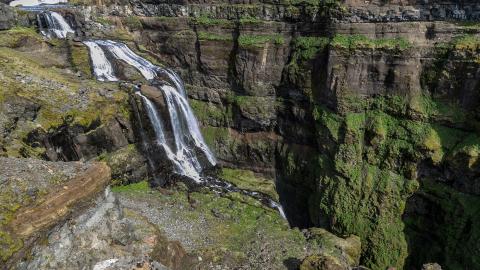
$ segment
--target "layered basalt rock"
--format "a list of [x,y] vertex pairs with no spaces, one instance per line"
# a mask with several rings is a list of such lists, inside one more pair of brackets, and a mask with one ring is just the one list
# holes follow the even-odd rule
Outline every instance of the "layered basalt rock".
[[[121,39],[136,44],[137,49],[175,69],[185,80],[192,107],[202,125],[205,138],[223,165],[262,174],[269,179],[275,177],[277,189],[292,226],[322,226],[341,234],[358,234],[362,242],[361,263],[373,269],[398,268],[418,268],[425,262],[436,261],[448,268],[479,266],[470,250],[478,234],[476,223],[478,132],[478,36],[476,5],[473,1],[430,3],[411,1],[349,2],[330,5],[322,3],[279,3],[261,2],[249,4],[206,2],[105,2],[75,14],[83,36]],[[312,256],[304,265],[320,266],[325,258]]]
[[0,158],[0,164],[3,169],[0,176],[2,190],[0,197],[3,206],[0,214],[2,218],[0,224],[1,230],[0,244],[2,248],[1,256],[2,266],[6,269],[22,256],[32,243],[42,237],[50,228],[66,219],[74,212],[88,205],[89,200],[93,198],[104,189],[111,179],[110,168],[103,163],[76,163],[48,162],[32,159]]

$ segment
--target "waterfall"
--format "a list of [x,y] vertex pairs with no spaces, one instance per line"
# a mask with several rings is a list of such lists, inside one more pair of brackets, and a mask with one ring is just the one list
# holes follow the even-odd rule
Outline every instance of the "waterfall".
[[97,80],[104,81],[119,81],[114,74],[114,70],[110,62],[107,58],[103,50],[96,42],[92,41],[86,41],[82,42],[89,48],[91,62],[92,64],[94,73]]
[[[216,159],[204,140],[192,109],[189,105],[183,81],[178,74],[172,70],[159,67],[136,54],[124,44],[108,40],[93,40],[84,42],[89,48],[95,74],[98,80],[111,81],[118,81],[107,55],[124,62],[134,67],[148,80],[155,80],[157,75],[164,74],[169,78],[171,85],[162,83],[159,87],[165,101],[168,112],[169,122],[164,122],[155,103],[139,91],[135,92],[141,99],[147,115],[155,134],[155,143],[163,149],[166,156],[173,165],[175,173],[186,176],[198,183],[208,187],[212,190],[219,193],[236,192],[255,198],[263,204],[278,211],[282,217],[287,218],[281,205],[266,195],[261,193],[241,189],[233,185],[211,177],[201,178],[202,166],[197,155],[198,148],[212,165],[216,165]],[[169,145],[166,135],[169,127],[173,138],[173,145]],[[149,158],[150,166],[154,165]],[[146,137],[143,130],[142,137]],[[141,126],[141,120],[138,114],[139,121]]]
[[170,69],[164,69],[164,72],[175,85],[178,90],[186,100],[187,97],[186,96],[186,91],[185,91],[183,82],[176,72]]
[[141,57],[136,54],[123,43],[116,42],[109,40],[98,40],[94,42],[101,46],[110,52],[116,59],[121,60],[134,67],[148,80],[152,80],[152,79],[156,78],[157,74],[158,67],[154,65],[147,60]]
[[[203,136],[202,136],[196,119],[193,112],[186,99],[174,89],[167,85],[161,87],[165,96],[166,96],[169,112],[172,119],[175,118],[175,122],[172,121],[172,125],[175,125],[174,131],[175,141],[177,146],[177,150],[182,149],[189,148],[184,139],[193,140],[195,146],[202,150],[211,164],[215,166],[216,161],[212,153],[204,141]],[[181,115],[180,119],[174,115]]]
[[37,18],[38,24],[42,34],[50,38],[66,38],[68,33],[74,34],[75,32],[61,15],[55,12],[51,11],[45,11],[37,14]]
[[199,171],[201,167],[195,156],[190,151],[187,159],[184,151],[176,151],[176,155],[168,145],[165,138],[163,123],[156,107],[149,99],[139,92],[135,93],[141,97],[147,112],[148,117],[152,124],[156,137],[157,144],[161,146],[164,150],[169,160],[173,162],[175,168],[175,172],[189,177],[198,183],[201,183]]
[[166,102],[173,136],[174,146],[169,146],[165,137],[165,124],[153,102],[141,93],[137,93],[141,98],[156,136],[156,141],[165,151],[167,157],[173,163],[176,173],[186,176],[197,182],[201,182],[200,174],[203,169],[196,152],[198,148],[205,156],[211,165],[215,165],[216,161],[215,157],[206,144],[201,134],[197,121],[191,108],[188,103],[183,82],[179,76],[171,70],[162,68],[154,65],[150,62],[136,54],[124,44],[108,40],[96,40],[83,42],[89,47],[94,69],[94,72],[98,80],[113,81],[118,80],[114,74],[112,67],[106,55],[107,54],[134,67],[148,80],[152,80],[156,78],[159,73],[167,74],[175,88],[165,84],[160,87]]

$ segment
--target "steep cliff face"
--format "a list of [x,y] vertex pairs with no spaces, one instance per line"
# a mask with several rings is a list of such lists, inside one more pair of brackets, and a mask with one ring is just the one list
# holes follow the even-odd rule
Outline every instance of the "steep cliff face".
[[[270,186],[264,192],[275,194],[271,186],[274,185],[292,226],[302,227],[321,226],[341,235],[356,234],[362,239],[361,264],[374,269],[384,269],[391,266],[401,269],[419,268],[421,264],[434,261],[449,269],[478,268],[478,195],[478,113],[479,93],[478,55],[479,43],[478,5],[473,1],[446,1],[439,3],[424,1],[281,1],[257,1],[246,3],[218,1],[79,1],[76,9],[62,12],[76,25],[79,37],[121,39],[146,56],[178,71],[185,81],[191,105],[202,125],[203,135],[225,168],[221,172],[224,178],[244,179],[249,188],[260,190],[260,183]],[[70,121],[47,132],[30,133],[25,150],[15,152],[23,153],[38,141],[48,158],[70,160],[95,157],[103,152],[117,152],[102,156],[113,164],[130,155],[137,157],[139,165],[146,161],[124,146],[136,142],[127,120],[116,111],[113,118],[100,117],[100,124],[75,126]],[[69,47],[81,73],[83,47],[78,44]],[[141,177],[134,169],[125,171],[118,167],[123,183]],[[62,149],[60,156],[49,152],[49,144],[57,146],[76,146],[74,150]],[[305,261],[305,267],[320,265],[322,259],[314,256]],[[137,72],[119,66],[130,80],[139,79]],[[123,106],[127,97],[122,97],[118,102]],[[27,113],[19,119],[34,117]],[[49,44],[48,48],[64,48]],[[100,142],[113,142],[106,146]]]
[[[468,22],[477,18],[477,5],[472,2],[449,2],[432,4],[412,1],[363,3],[348,1],[344,3],[289,2],[281,3],[259,2],[246,4],[207,2],[140,2],[124,3],[121,10],[111,2],[96,7],[85,17],[106,19],[110,26],[128,31],[139,48],[179,71],[186,82],[192,106],[202,124],[205,137],[225,166],[253,171],[276,179],[277,190],[292,224],[299,226],[324,226],[340,234],[353,233],[362,238],[362,263],[374,269],[383,269],[388,266],[417,267],[426,261],[436,261],[448,268],[463,266],[476,267],[474,252],[467,250],[477,237],[474,202],[477,198],[476,161],[478,86],[476,54],[478,49],[477,24]],[[443,219],[433,218],[434,213],[441,213]],[[447,220],[454,217],[461,221],[452,223]],[[441,22],[448,18],[459,22]],[[453,196],[457,203],[449,201]]]

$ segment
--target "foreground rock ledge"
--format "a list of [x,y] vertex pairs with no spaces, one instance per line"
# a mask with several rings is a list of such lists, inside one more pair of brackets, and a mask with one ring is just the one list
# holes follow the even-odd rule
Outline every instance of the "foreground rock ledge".
[[42,236],[42,233],[66,218],[77,209],[83,206],[92,198],[105,188],[111,178],[110,168],[106,164],[97,162],[92,163],[72,162],[49,162],[31,159],[0,158],[0,206],[0,244],[1,248],[0,261],[4,261],[7,266],[18,258],[22,256],[23,251],[27,249],[30,243]]

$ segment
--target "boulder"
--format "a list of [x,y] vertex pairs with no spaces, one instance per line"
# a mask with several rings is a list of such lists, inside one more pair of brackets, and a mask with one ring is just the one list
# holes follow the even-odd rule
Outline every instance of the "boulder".
[[1,2],[0,3],[0,30],[6,30],[11,28],[14,26],[15,18],[15,14],[14,10],[7,5]]

